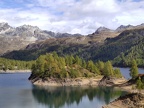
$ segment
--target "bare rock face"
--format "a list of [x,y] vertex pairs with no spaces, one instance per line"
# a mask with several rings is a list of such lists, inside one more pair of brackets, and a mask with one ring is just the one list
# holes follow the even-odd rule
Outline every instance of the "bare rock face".
[[134,94],[130,94],[120,97],[114,101],[110,103],[109,104],[102,107],[103,108],[144,108],[144,95],[142,94],[136,93],[132,93]]
[[2,23],[0,23],[0,54],[3,54],[7,52],[15,50],[19,50],[19,49],[23,48],[29,44],[34,43],[36,41],[37,41],[48,39],[53,37],[48,34],[47,34],[41,30],[37,27],[35,26],[25,25],[18,27],[15,28],[10,26],[11,25],[7,25],[9,24],[4,22]]
[[37,26],[25,25],[18,27],[14,28],[9,25],[7,24],[9,23],[0,23],[0,35],[5,37],[9,37],[13,38],[14,37],[18,37],[22,40],[23,39],[25,39],[25,41],[29,41],[28,37],[29,38],[33,37],[34,38],[37,40],[41,40],[51,38],[53,37],[51,36],[43,31],[44,30],[40,30]]

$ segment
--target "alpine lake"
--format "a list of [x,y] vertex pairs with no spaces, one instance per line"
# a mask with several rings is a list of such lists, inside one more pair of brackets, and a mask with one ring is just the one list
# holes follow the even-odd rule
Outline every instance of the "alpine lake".
[[[100,108],[104,105],[114,100],[120,96],[125,95],[127,92],[117,89],[110,87],[42,87],[34,86],[28,79],[31,73],[14,73],[12,74],[6,73],[4,74],[0,74],[0,108]],[[129,73],[129,68],[120,68],[121,71],[124,77],[128,79],[130,78]],[[139,73],[144,73],[144,69],[139,68]]]

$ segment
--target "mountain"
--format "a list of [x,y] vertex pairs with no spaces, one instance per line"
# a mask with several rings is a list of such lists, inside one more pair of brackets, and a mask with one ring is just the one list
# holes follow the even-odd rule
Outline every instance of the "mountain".
[[[9,53],[4,54],[4,57],[16,59],[21,60],[28,60],[35,59],[40,56],[38,55],[44,54],[48,52],[51,52],[56,51],[59,55],[72,54],[77,55],[77,54],[86,59],[88,59],[92,56],[89,55],[90,52],[88,51],[93,48],[98,48],[105,43],[105,39],[109,38],[116,37],[119,33],[107,29],[107,31],[103,29],[98,29],[99,33],[96,33],[90,34],[86,36],[76,35],[78,36],[72,36],[74,35],[62,37],[60,36],[62,38],[51,38],[44,41],[37,42],[32,44],[30,44],[24,49],[22,49],[18,51],[13,51]],[[53,37],[56,37],[53,32],[49,32]],[[48,31],[46,32],[48,33]],[[106,32],[103,32],[104,31]]]
[[[136,29],[128,30],[124,31],[117,36],[113,38],[107,38],[105,41],[104,45],[102,45],[99,49],[95,50],[94,49],[96,48],[91,49],[91,52],[93,49],[93,53],[91,55],[91,59],[96,60],[104,60],[102,61],[112,60],[118,56],[122,54],[120,53],[125,53],[132,48],[135,47],[141,43],[144,43],[144,28],[142,29]],[[134,54],[135,58],[135,59],[139,59],[135,56]],[[144,51],[142,48],[142,52]],[[139,58],[142,59],[144,58]],[[131,59],[132,61],[132,58]]]
[[25,41],[29,41],[29,38],[34,38],[30,41],[41,40],[47,39],[53,37],[39,29],[37,26],[24,25],[19,27],[14,28],[8,25],[8,23],[0,23],[0,35],[2,36],[9,37],[13,38],[11,37],[20,37],[21,41],[23,39],[25,39]]
[[60,33],[56,33],[49,31],[39,29],[37,26],[26,25],[20,26],[15,28],[10,26],[8,23],[3,22],[1,23],[0,24],[0,55],[5,54],[3,53],[9,52],[14,50],[18,50],[24,48],[29,44],[36,43],[34,42],[41,41],[52,38],[66,37],[75,36],[81,36],[80,34],[76,34]]
[[[129,66],[130,64],[131,59],[135,58],[137,61],[139,66],[143,66],[144,64],[144,56],[143,58],[144,52],[143,46],[144,40],[144,24],[140,24],[142,25],[134,26],[128,25],[127,27],[123,26],[117,27],[119,28],[115,30],[111,30],[107,28],[103,27],[98,28],[95,32],[86,36],[67,36],[59,38],[50,38],[46,40],[41,41],[27,45],[26,47],[20,50],[7,53],[4,54],[3,57],[14,59],[23,60],[32,60],[36,59],[42,54],[44,54],[55,51],[60,55],[63,56],[68,54],[77,55],[86,60],[90,60],[90,59],[94,61],[102,60],[103,61],[112,60],[114,65],[119,66]],[[54,32],[48,32],[53,36],[54,36]],[[122,30],[120,33],[120,29]]]
[[[106,34],[102,32],[103,33],[96,34],[94,33],[87,36],[72,37],[54,38],[49,39],[37,43],[29,44],[25,49],[17,51],[13,51],[4,55],[4,57],[9,58],[11,58],[21,60],[30,60],[35,59],[41,55],[47,53],[55,51],[60,55],[64,56],[65,55],[70,54],[74,55],[78,55],[86,60],[90,60],[90,59],[94,61],[103,60],[101,61],[113,60],[114,65],[119,66],[129,66],[132,59],[135,58],[137,61],[139,66],[144,66],[144,46],[144,28],[138,28],[134,29],[126,30],[120,33],[108,31],[107,30]],[[126,60],[125,61],[125,62],[122,61]]]
[[9,23],[0,23],[0,54],[1,54],[11,51],[15,50],[19,50],[19,49],[23,48],[29,44],[34,43],[36,41],[37,41],[48,39],[53,37],[48,34],[47,34],[41,30],[37,27],[35,26],[25,25],[18,27],[15,28],[10,26],[10,25],[7,24]]
[[51,31],[43,30],[39,29],[37,26],[25,25],[14,28],[8,25],[8,23],[3,23],[5,22],[1,23],[0,24],[0,35],[7,36],[15,36],[20,37],[26,39],[28,38],[26,37],[32,37],[36,39],[33,41],[38,40],[43,40],[56,37],[62,37],[77,36],[83,36],[80,34],[76,34],[60,33],[55,33]]

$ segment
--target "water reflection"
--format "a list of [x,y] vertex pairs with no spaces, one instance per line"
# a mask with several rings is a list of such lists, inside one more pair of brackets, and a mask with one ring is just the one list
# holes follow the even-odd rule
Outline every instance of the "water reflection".
[[[78,106],[83,103],[84,98],[87,98],[89,106],[91,105],[91,102],[99,101],[102,105],[107,104],[111,101],[120,96],[126,94],[126,92],[117,89],[105,87],[72,87],[40,87],[34,86],[32,92],[35,99],[41,104],[45,105],[50,108],[57,108],[64,107],[65,105],[73,107],[72,106],[75,102],[77,105]],[[94,106],[97,108],[99,107]]]

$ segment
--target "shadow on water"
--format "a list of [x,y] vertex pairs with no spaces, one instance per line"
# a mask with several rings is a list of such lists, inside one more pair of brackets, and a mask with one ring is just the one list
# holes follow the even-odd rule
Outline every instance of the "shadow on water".
[[94,99],[95,98],[103,103],[107,104],[111,101],[122,95],[126,94],[126,92],[116,89],[108,87],[42,87],[34,86],[32,92],[35,99],[41,104],[48,106],[50,108],[59,108],[65,105],[65,104],[70,105],[74,104],[75,102],[78,106],[83,100],[83,98],[87,98],[89,101],[89,103],[93,101]]

